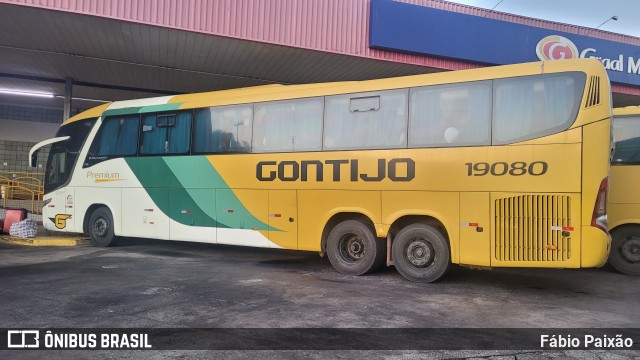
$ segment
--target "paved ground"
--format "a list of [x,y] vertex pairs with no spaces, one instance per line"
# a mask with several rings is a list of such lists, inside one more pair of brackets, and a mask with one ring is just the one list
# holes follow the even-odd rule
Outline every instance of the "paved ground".
[[[596,270],[546,270],[508,269],[485,271],[456,268],[441,282],[434,284],[419,284],[406,281],[391,268],[367,276],[357,277],[344,276],[334,271],[327,260],[313,253],[245,248],[215,245],[128,239],[115,248],[99,248],[88,246],[71,248],[29,247],[0,244],[0,328],[53,327],[278,327],[525,327],[548,328],[639,327],[640,277],[623,276],[607,268]],[[294,351],[230,352],[215,352],[215,357],[265,358],[437,358],[488,357],[528,359],[539,358],[590,358],[619,359],[640,357],[640,353],[631,351],[559,351],[546,353],[509,351],[425,352],[390,351],[366,352]],[[212,353],[199,351],[93,353],[105,358],[119,358],[126,354],[134,358],[208,358]],[[10,352],[8,358],[39,358],[44,352]],[[77,352],[47,352],[47,357],[62,358],[87,356]]]

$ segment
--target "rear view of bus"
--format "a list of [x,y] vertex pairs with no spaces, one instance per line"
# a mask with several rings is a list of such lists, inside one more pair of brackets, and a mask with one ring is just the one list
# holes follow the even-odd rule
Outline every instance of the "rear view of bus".
[[611,176],[611,187],[609,201],[609,225],[613,239],[609,262],[615,269],[623,273],[633,275],[640,275],[640,106],[631,106],[627,107],[614,109],[613,134],[615,149],[612,159]]

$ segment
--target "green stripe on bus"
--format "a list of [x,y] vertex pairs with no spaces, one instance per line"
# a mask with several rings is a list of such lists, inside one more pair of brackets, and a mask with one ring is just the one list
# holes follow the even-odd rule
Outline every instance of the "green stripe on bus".
[[182,103],[174,103],[170,104],[163,104],[146,106],[132,107],[123,108],[115,109],[109,109],[103,112],[102,116],[105,117],[112,116],[131,115],[147,113],[158,112],[170,111],[174,110],[178,110]]
[[127,108],[113,109],[109,109],[103,112],[102,117],[114,116],[127,115],[133,115],[138,113],[138,111],[143,107],[129,107]]
[[179,106],[183,103],[174,103],[170,104],[167,104],[153,105],[141,107],[138,111],[138,113],[144,113],[159,112],[177,110],[179,109]]
[[[281,231],[257,219],[244,205],[233,192],[228,185],[205,156],[187,156],[183,157],[165,157],[164,161],[171,170],[180,183],[183,188],[190,189],[208,189],[229,190],[217,193],[216,199],[220,199],[223,204],[217,204],[218,201],[213,202],[201,196],[192,196],[193,200],[207,213],[217,219],[221,216],[229,217],[219,211],[221,208],[228,209],[234,209],[233,224],[243,223],[243,228],[253,228],[261,230]],[[216,203],[219,209],[216,212]]]
[[[128,158],[125,160],[146,191],[161,211],[173,220],[183,224],[191,226],[214,227],[228,228],[229,226],[218,222],[199,206],[193,199],[189,192],[184,188],[171,170],[161,157],[138,158]],[[211,199],[213,203],[214,192],[212,189],[211,194]]]

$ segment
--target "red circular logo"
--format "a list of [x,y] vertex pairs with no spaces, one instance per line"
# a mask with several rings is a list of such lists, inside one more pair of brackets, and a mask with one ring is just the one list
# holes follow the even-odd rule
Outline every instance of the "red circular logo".
[[564,37],[556,35],[552,35],[544,38],[539,41],[536,47],[536,53],[539,59],[544,61],[549,60],[554,60],[578,58],[578,49],[572,41]]

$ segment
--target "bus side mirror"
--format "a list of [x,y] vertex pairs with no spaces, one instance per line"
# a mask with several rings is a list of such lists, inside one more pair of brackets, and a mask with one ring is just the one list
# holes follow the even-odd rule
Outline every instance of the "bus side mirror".
[[32,167],[36,167],[37,165],[37,157],[39,150],[39,149],[37,150],[32,152],[30,157],[29,166]]

